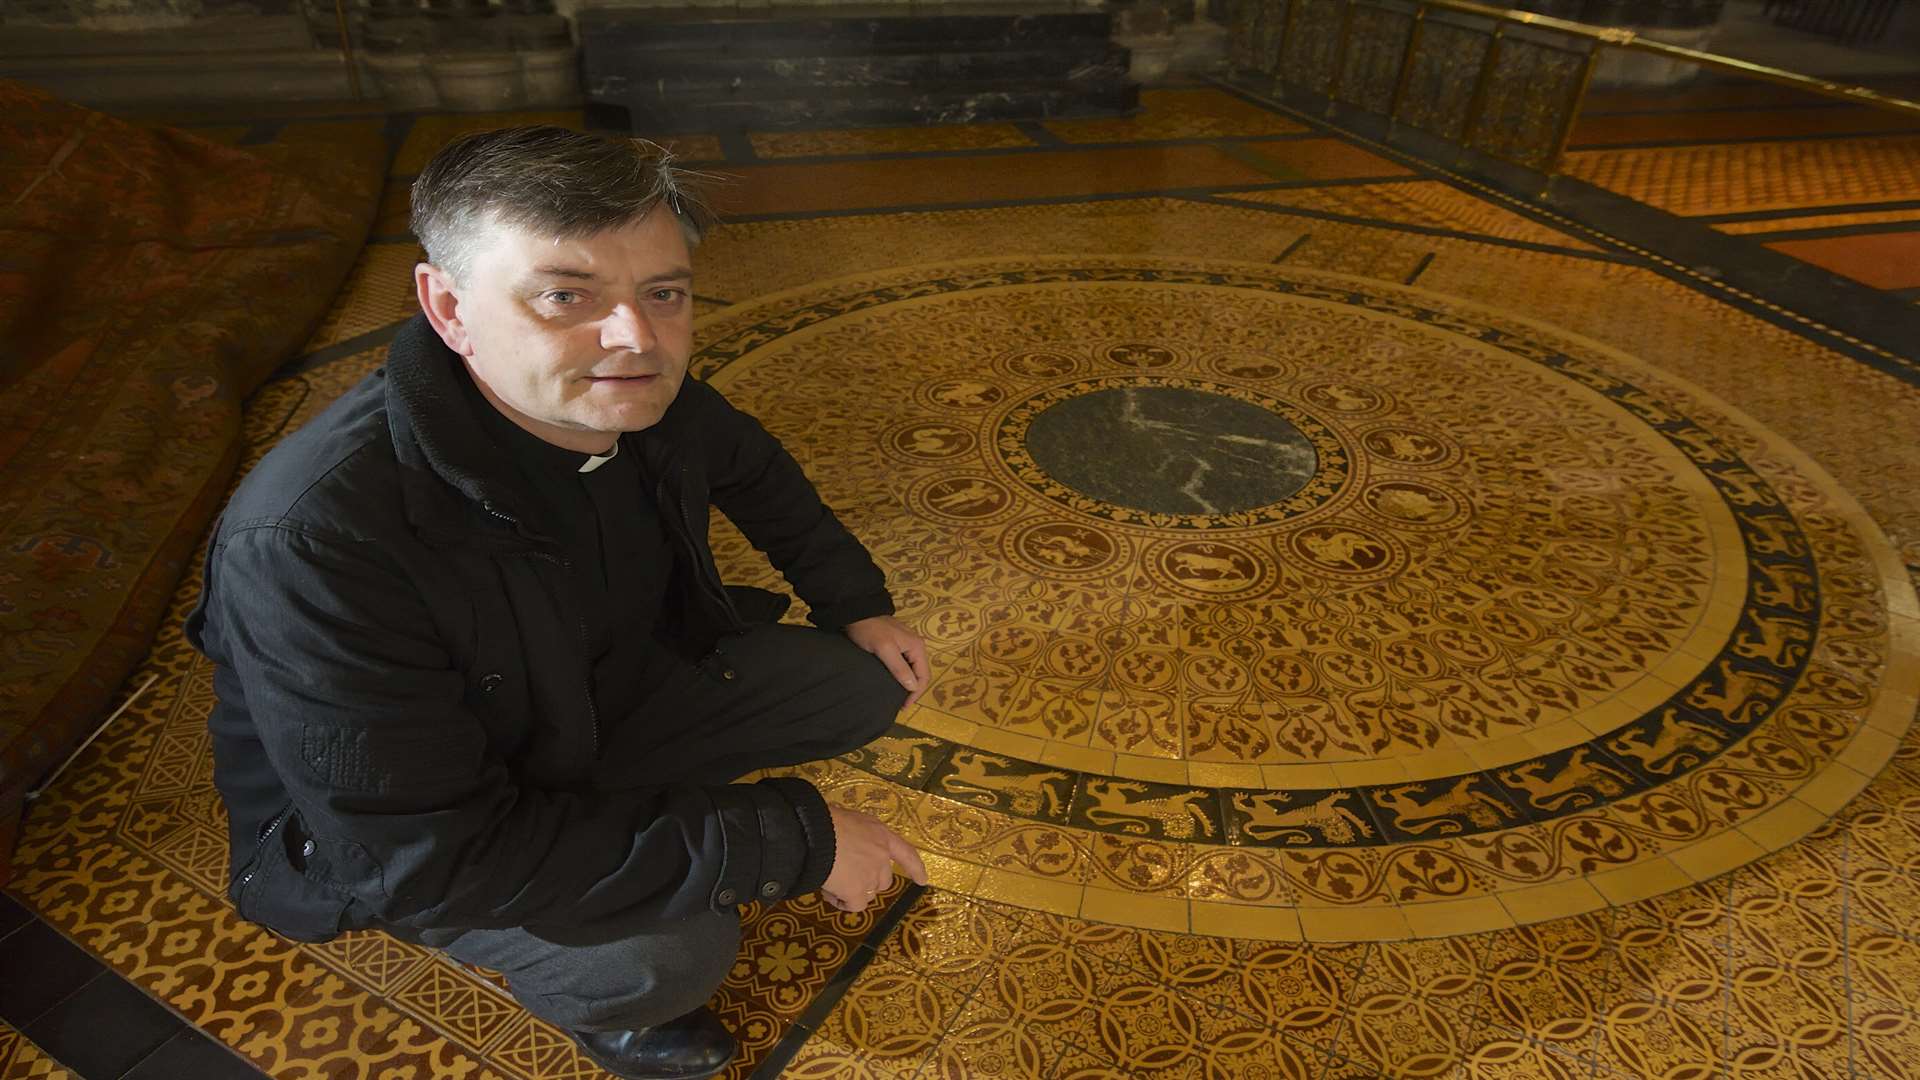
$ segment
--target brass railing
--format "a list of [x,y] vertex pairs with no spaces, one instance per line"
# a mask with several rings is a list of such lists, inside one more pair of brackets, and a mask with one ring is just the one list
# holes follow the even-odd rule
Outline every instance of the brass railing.
[[346,0],[335,0],[334,6],[340,43],[342,62],[347,74],[351,90],[352,99],[358,101],[363,99],[363,94],[358,62],[355,56],[355,48],[346,8]]
[[1460,146],[1551,175],[1558,170],[1603,49],[1641,52],[1920,118],[1920,104],[1869,90],[1654,40],[1629,31],[1460,0],[1241,0],[1234,9],[1232,41],[1236,68],[1269,76],[1289,95],[1361,110]]

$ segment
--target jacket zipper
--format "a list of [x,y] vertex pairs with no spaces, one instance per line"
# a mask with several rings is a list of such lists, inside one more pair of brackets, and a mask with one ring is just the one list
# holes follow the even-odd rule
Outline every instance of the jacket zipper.
[[291,813],[293,808],[291,802],[273,817],[257,838],[255,857],[248,869],[240,878],[240,889],[244,890],[258,872],[261,855],[267,842],[271,839]]
[[[575,621],[578,641],[582,658],[582,686],[591,725],[591,757],[597,760],[601,741],[601,725],[591,681],[590,639],[585,621],[576,604]],[[571,562],[546,552],[536,550],[520,550],[509,554],[541,559],[560,567],[572,579]],[[518,528],[518,522],[510,516],[500,512],[489,503],[483,505],[488,513]]]
[[691,513],[686,498],[686,488],[687,467],[683,462],[679,468],[681,487],[675,501],[679,511],[683,530],[682,539],[695,564],[695,570],[710,598],[716,600],[722,610],[736,627],[741,621],[722,585],[717,584],[710,572],[710,561],[700,557],[699,547],[691,541],[694,534]]

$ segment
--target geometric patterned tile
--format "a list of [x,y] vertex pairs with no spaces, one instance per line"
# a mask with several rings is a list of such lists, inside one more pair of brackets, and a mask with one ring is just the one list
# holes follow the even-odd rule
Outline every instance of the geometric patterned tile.
[[484,1051],[495,1036],[521,1011],[514,1001],[498,988],[448,963],[426,960],[417,974],[408,984],[393,992],[394,1000],[414,1007],[422,1016],[436,1018],[444,1028],[476,1051]]

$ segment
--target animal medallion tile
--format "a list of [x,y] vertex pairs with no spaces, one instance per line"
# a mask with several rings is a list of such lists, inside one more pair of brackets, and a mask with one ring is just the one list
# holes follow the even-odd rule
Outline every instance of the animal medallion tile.
[[[1906,730],[1920,640],[1899,559],[1850,498],[1793,448],[1700,390],[1585,339],[1415,290],[1281,267],[1158,258],[1083,257],[944,264],[870,273],[780,293],[703,320],[692,368],[752,411],[799,453],[830,503],[873,547],[934,656],[935,682],[892,740],[806,774],[894,823],[961,879],[1060,912],[1132,893],[1144,925],[1194,925],[1200,905],[1300,905],[1309,937],[1396,936],[1531,921],[1654,894],[1782,846],[1856,794],[1892,747],[1880,736]],[[716,550],[730,575],[767,581],[769,570],[724,526]],[[1459,916],[1391,913],[1445,900]],[[1527,892],[1591,878],[1600,892]]]

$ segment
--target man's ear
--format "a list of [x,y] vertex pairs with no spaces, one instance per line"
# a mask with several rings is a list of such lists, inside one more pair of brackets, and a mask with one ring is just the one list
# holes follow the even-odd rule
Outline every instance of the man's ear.
[[463,357],[470,357],[473,351],[471,341],[459,313],[460,300],[454,280],[446,271],[429,263],[422,262],[416,265],[414,272],[418,302],[436,332],[449,349]]

